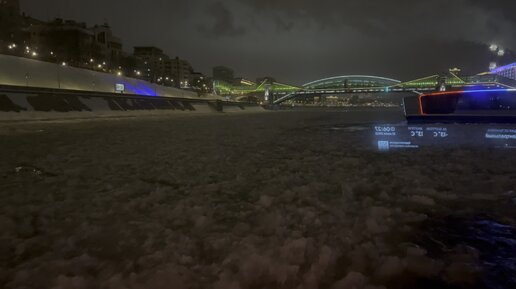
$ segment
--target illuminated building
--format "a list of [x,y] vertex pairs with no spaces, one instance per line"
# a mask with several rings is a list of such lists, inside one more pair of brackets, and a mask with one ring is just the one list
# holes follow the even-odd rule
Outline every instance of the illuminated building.
[[69,62],[75,66],[82,66],[93,56],[95,41],[94,32],[87,28],[86,23],[80,23],[70,20],[65,20],[57,18],[50,22],[34,22],[25,29],[25,33],[27,41],[27,47],[38,51],[43,55],[48,56],[45,51],[51,51],[57,55],[60,61],[65,61]]
[[156,47],[148,46],[142,46],[138,47],[134,47],[134,51],[133,55],[141,59],[144,63],[142,78],[148,81],[153,82],[158,82],[161,78],[171,77],[166,72],[166,62],[170,58],[165,54],[164,54],[162,49]]
[[167,71],[171,78],[174,82],[174,87],[185,88],[190,87],[192,83],[192,79],[193,69],[190,63],[187,61],[178,57],[168,60],[166,64]]
[[510,79],[516,80],[516,63],[513,63],[511,64],[493,69],[493,70],[489,73],[494,74]]
[[[121,40],[114,36],[108,24],[96,25],[93,27],[89,27],[84,23],[57,18],[49,22],[44,22],[27,16],[23,18],[25,28],[23,29],[26,46],[32,50],[36,50],[42,55],[42,59],[55,62],[68,61],[73,66],[92,69],[93,68],[107,70],[118,67],[123,56]],[[103,65],[98,68],[98,63]]]
[[150,46],[148,47],[134,47],[134,56],[140,58],[144,63],[142,77],[148,81],[167,86],[172,86],[180,88],[185,88],[190,87],[192,77],[193,69],[190,63],[187,61],[178,57],[172,58],[165,54],[162,49]]
[[189,81],[191,88],[192,88],[203,93],[211,92],[212,90],[212,82],[211,78],[208,77],[199,72],[193,72],[190,76],[190,81]]
[[122,50],[122,42],[119,37],[114,36],[110,27],[106,22],[105,24],[101,25],[95,25],[91,30],[93,31],[95,38],[95,42],[96,48],[100,50],[101,58],[106,60],[111,63],[119,63],[123,53]]

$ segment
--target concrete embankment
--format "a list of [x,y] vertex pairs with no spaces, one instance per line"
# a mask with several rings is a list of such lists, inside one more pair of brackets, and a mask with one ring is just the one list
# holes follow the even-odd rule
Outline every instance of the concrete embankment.
[[248,112],[265,111],[262,107],[257,105],[242,103],[224,102],[219,100],[206,98],[181,98],[161,97],[92,92],[13,87],[2,87],[0,91],[0,120],[34,120],[57,119],[134,116],[145,115],[199,113]]

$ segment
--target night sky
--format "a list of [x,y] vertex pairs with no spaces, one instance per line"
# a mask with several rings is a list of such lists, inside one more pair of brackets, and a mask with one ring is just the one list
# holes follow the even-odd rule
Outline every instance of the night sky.
[[[329,76],[352,74],[369,74],[407,80],[443,72],[452,67],[460,67],[467,73],[476,73],[487,69],[491,56],[486,45],[495,42],[510,50],[516,48],[516,0],[287,0],[168,0],[21,0],[22,11],[34,17],[46,20],[58,17],[86,22],[91,25],[108,21],[116,35],[122,38],[125,51],[131,51],[134,45],[153,45],[161,48],[172,57],[178,56],[189,60],[195,69],[209,75],[213,66],[225,65],[233,68],[238,75],[253,79],[257,77],[270,75],[283,82],[298,84]],[[516,60],[512,52],[498,62],[508,62]]]

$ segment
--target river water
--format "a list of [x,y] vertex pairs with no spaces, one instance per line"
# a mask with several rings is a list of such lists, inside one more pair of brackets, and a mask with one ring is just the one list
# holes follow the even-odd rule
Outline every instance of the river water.
[[355,288],[359,289],[458,288],[515,288],[516,154],[513,148],[513,127],[505,125],[406,125],[400,111],[367,109],[339,110],[312,109],[281,112],[109,119],[105,120],[0,123],[0,288]]

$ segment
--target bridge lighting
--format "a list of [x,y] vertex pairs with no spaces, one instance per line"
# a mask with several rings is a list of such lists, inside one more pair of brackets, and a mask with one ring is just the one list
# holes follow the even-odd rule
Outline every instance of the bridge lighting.
[[496,69],[497,68],[497,64],[495,62],[491,62],[489,66],[489,69],[492,70]]

